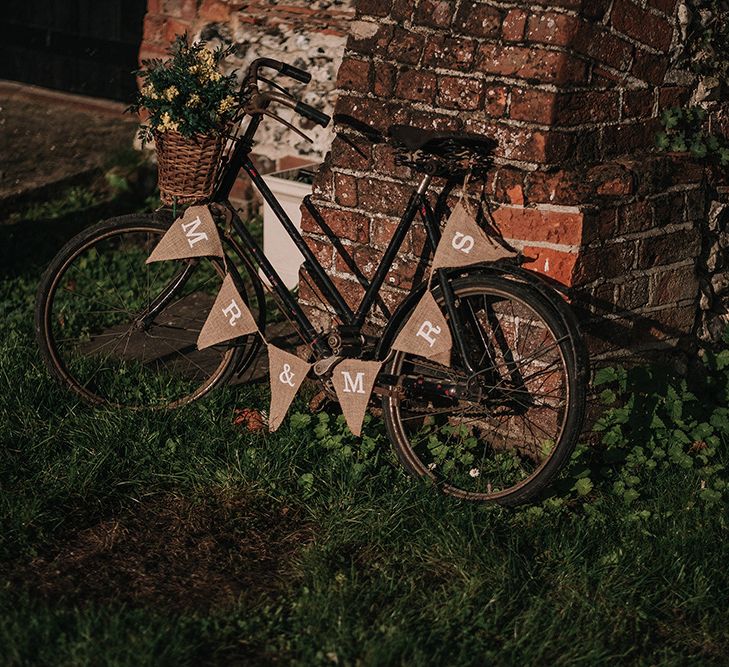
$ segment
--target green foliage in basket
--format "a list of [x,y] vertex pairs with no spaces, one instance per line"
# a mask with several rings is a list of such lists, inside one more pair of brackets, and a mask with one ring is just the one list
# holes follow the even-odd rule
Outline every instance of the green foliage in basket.
[[177,36],[170,48],[170,58],[143,60],[141,69],[134,73],[142,79],[142,86],[136,100],[127,111],[139,112],[144,109],[150,114],[145,124],[140,125],[139,137],[144,142],[151,141],[153,133],[176,132],[188,137],[219,131],[236,113],[236,78],[234,74],[224,75],[219,70],[220,61],[231,52],[231,47],[209,51],[202,40],[188,45],[187,34]]

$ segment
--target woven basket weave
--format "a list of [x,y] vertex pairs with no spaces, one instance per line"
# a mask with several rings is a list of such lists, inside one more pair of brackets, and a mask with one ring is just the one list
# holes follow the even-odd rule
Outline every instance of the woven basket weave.
[[188,138],[176,132],[155,133],[158,168],[158,181],[161,201],[166,204],[188,204],[203,201],[211,196],[215,186],[217,173],[226,138],[225,133],[205,134],[198,134]]

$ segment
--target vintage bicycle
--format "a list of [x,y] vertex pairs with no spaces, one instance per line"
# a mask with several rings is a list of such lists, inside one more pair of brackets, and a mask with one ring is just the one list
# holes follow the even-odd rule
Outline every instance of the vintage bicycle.
[[[240,115],[220,168],[216,187],[207,204],[214,213],[226,255],[147,264],[145,260],[174,220],[170,209],[111,218],[88,228],[69,241],[47,267],[39,287],[36,311],[36,332],[42,355],[52,375],[81,397],[93,404],[167,410],[197,399],[251,367],[262,340],[256,333],[199,351],[196,340],[225,275],[231,275],[262,333],[267,329],[267,289],[308,350],[312,364],[311,378],[330,389],[333,373],[343,358],[383,361],[371,398],[379,403],[386,431],[402,464],[412,474],[431,479],[442,492],[464,499],[513,505],[533,499],[552,480],[571,453],[581,430],[585,407],[588,362],[576,319],[561,293],[513,260],[435,270],[429,282],[425,275],[393,313],[385,312],[386,326],[372,332],[365,323],[375,307],[385,308],[377,296],[415,218],[421,218],[426,234],[426,253],[433,254],[439,242],[442,224],[449,214],[449,197],[466,176],[483,177],[490,165],[494,142],[484,136],[393,126],[384,135],[353,119],[342,117],[337,120],[368,141],[388,142],[397,149],[400,161],[421,177],[371,280],[359,277],[365,289],[360,305],[353,309],[335,285],[256,169],[250,156],[260,123],[277,104],[325,127],[330,117],[293,97],[287,89],[259,73],[264,68],[306,84],[311,78],[307,71],[265,57],[251,63],[240,90]],[[304,256],[304,270],[331,308],[337,324],[327,331],[318,330],[296,298],[285,286],[244,220],[229,202],[230,191],[242,168]],[[447,321],[454,345],[450,365],[393,349],[391,345],[428,289]],[[312,201],[304,203],[322,224]]]

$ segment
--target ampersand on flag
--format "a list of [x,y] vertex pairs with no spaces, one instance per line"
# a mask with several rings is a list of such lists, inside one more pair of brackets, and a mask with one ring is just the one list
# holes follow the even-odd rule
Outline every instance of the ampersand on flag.
[[311,364],[294,355],[269,344],[268,348],[270,381],[271,385],[271,401],[269,413],[269,431],[275,431],[280,426],[299,388],[311,369]]

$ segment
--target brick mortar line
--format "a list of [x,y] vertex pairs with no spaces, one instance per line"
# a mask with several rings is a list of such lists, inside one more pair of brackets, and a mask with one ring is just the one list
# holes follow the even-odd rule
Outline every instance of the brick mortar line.
[[518,160],[502,157],[494,157],[493,164],[498,168],[505,167],[515,167],[522,171],[529,173],[535,173],[541,171],[545,171],[549,168],[558,163],[543,163]]
[[[672,265],[675,268],[667,269],[659,266],[659,270],[655,270],[648,275],[644,270],[636,272],[638,275],[634,276],[627,274],[618,279],[610,279],[593,286],[595,287],[611,286],[614,289],[618,289],[630,284],[635,277],[647,277],[649,280],[649,297],[653,294],[655,287],[655,281],[660,279],[665,274],[673,275],[678,270],[686,268],[692,265],[683,264],[678,266]],[[583,290],[583,285],[579,287]]]
[[[364,171],[335,166],[330,168],[333,174],[339,174],[359,179],[365,179],[376,180],[401,186],[414,187],[418,183],[417,179],[407,180],[372,170]],[[488,201],[498,203],[500,208],[508,208],[518,210],[523,208],[553,211],[557,212],[590,214],[590,212],[584,208],[592,205],[588,202],[577,205],[557,205],[546,202],[533,202],[524,206],[511,204],[493,199],[493,194],[489,193]],[[700,191],[703,186],[699,182],[672,186],[659,193],[649,195],[642,199],[636,196],[631,196],[628,201],[621,201],[620,204],[635,203],[639,201],[647,201],[652,202],[670,195],[680,193],[687,196],[691,193]],[[596,164],[619,164],[613,160],[606,162]],[[331,203],[327,200],[317,199],[317,203]],[[530,170],[528,173],[536,173],[541,170]],[[365,210],[355,208],[351,209],[363,212]],[[345,210],[350,207],[340,207]]]
[[584,216],[584,211],[578,206],[552,204],[550,203],[534,202],[533,205],[522,205],[503,203],[498,206],[498,209],[504,208],[517,211],[520,210],[537,210],[563,214]]
[[[619,79],[621,84],[632,84],[634,88],[621,88],[624,89],[633,90],[648,89],[657,87],[660,88],[661,86],[657,84],[652,84],[641,79],[635,76],[630,73],[634,63],[634,56],[631,56],[631,63],[626,71],[619,70],[604,63],[599,63],[600,67],[610,74]],[[594,68],[590,73],[588,80],[591,81],[595,75]]]
[[[446,36],[453,33],[451,28],[435,28],[415,23],[411,20],[402,22],[394,20],[390,16],[382,17],[371,16],[374,20],[365,22],[380,25],[391,25],[404,28],[414,34]],[[480,45],[484,43],[498,44],[505,47],[512,47],[522,48],[537,45],[541,47],[550,47],[549,50],[564,51],[569,48],[570,44],[564,46],[529,40],[527,34],[522,41],[513,43],[504,41],[500,36],[496,38],[463,35]],[[602,27],[613,36],[622,39],[629,44],[655,55],[663,55],[667,56],[667,52],[663,52],[639,41],[621,32],[611,24],[601,23]],[[549,7],[547,12],[543,6],[538,10],[529,9],[535,14],[555,13],[573,16],[582,20],[582,15],[570,11],[565,8]],[[571,54],[588,59],[595,62],[595,60],[572,49]],[[613,7],[606,14],[611,20]],[[583,19],[580,28],[588,24]],[[670,23],[669,19],[665,15],[661,17]],[[673,33],[677,29],[674,24]]]
[[[650,316],[661,311],[655,310],[651,311],[645,310],[624,310],[617,313],[607,313],[587,318],[583,321],[586,327],[607,321],[614,322],[621,321],[634,323],[636,320],[645,319],[651,319]],[[669,310],[691,304],[690,299],[689,302],[676,303],[661,310]]]
[[[410,18],[402,21],[392,18],[389,14],[385,16],[379,16],[364,13],[354,19],[367,23],[374,23],[378,25],[391,25],[405,28],[411,31],[426,34],[441,34],[453,29],[452,20],[456,17],[461,4],[459,0],[453,12],[453,18],[448,27],[433,27],[419,23]],[[479,4],[507,12],[513,9],[522,9],[533,14],[541,14],[552,13],[571,16],[580,18],[579,13],[568,8],[560,7],[547,7],[535,4],[524,7],[515,7],[511,4],[500,2],[480,2],[476,0]],[[483,37],[473,36],[473,39],[487,39]]]
[[684,193],[688,194],[689,193],[695,191],[703,190],[704,187],[701,182],[690,183],[668,186],[661,192],[653,194],[647,195],[644,199],[651,202],[671,194]]
[[325,301],[321,302],[314,302],[303,299],[299,299],[299,303],[319,311],[334,315],[336,315],[336,313],[332,307],[327,303]]
[[362,209],[346,207],[338,204],[334,201],[325,200],[312,198],[312,203],[321,205],[325,208],[346,212],[356,213],[378,219],[399,220],[399,218],[395,216],[381,213],[380,212],[366,211]]
[[690,266],[694,266],[694,259],[688,259],[668,264],[650,267],[643,269],[634,269],[621,276],[614,278],[598,278],[587,283],[579,284],[578,290],[587,290],[607,284],[620,285],[630,281],[633,273],[635,273],[649,277],[662,273],[672,272],[678,269]]
[[[629,0],[631,4],[635,5],[648,13],[656,16],[670,22],[671,19],[675,17],[678,5],[674,8],[674,12],[670,14],[667,14],[656,8],[648,5],[644,0]],[[612,12],[614,2],[610,6],[610,15]]]
[[687,222],[675,223],[659,227],[655,227],[645,231],[619,236],[606,240],[597,245],[588,244],[588,247],[601,247],[604,245],[616,245],[621,243],[667,235],[675,232],[693,229],[695,226],[693,221]]
[[679,336],[660,340],[656,340],[653,344],[647,343],[626,348],[623,347],[616,350],[611,350],[606,352],[591,356],[591,361],[604,361],[620,359],[626,359],[636,358],[640,353],[655,352],[663,350],[673,350],[680,340]]
[[[585,247],[579,245],[559,244],[543,241],[503,237],[505,242],[515,245],[527,245],[531,247],[548,249],[569,254],[577,254]],[[352,248],[367,247],[377,250],[386,248],[386,244],[381,246],[373,244],[371,240],[367,243],[345,239],[339,239],[343,246],[347,248]],[[401,252],[396,255],[396,259],[411,261],[418,261],[422,260],[422,256],[411,252]],[[307,233],[306,236],[314,239],[324,244],[330,243],[327,237],[320,234],[312,233]],[[335,255],[336,249],[332,244],[332,266],[334,266],[336,259]]]
[[342,167],[331,167],[332,172],[354,177],[360,179],[373,179],[400,185],[411,185],[415,188],[418,182],[415,178],[412,181],[400,180],[395,177],[373,171],[368,171],[354,170]]
[[598,322],[602,320],[611,320],[626,319],[631,320],[635,318],[631,317],[626,317],[626,315],[649,315],[687,306],[691,306],[696,303],[696,299],[690,297],[688,298],[679,300],[666,305],[656,306],[646,306],[633,309],[624,309],[619,312],[604,314],[586,321],[586,323]]
[[[325,244],[329,244],[333,253],[336,251],[336,248],[325,234],[317,232],[305,232],[306,237],[314,239]],[[364,245],[370,245],[370,244],[352,240],[342,237],[338,237],[337,240],[345,247],[360,247]]]
[[672,13],[667,14],[656,8],[646,4],[645,7],[641,7],[649,13],[669,21],[670,22],[672,18],[675,20],[679,5],[676,4]]
[[[505,75],[499,75],[478,71],[455,70],[443,67],[430,67],[424,71],[441,76],[449,76],[493,83],[498,86],[505,85],[566,95],[575,92],[619,92],[627,89],[607,86],[597,87],[577,84],[569,82],[563,84],[541,83],[535,83],[529,80]],[[354,52],[359,57],[349,58],[358,62],[367,62],[375,64],[385,64],[393,66],[399,73],[404,69],[411,69],[417,66],[386,59],[379,56],[368,56],[358,52]],[[629,78],[643,85],[626,90],[649,90],[662,87],[652,85],[621,71],[599,63],[604,67],[621,76]],[[351,93],[364,95],[359,91],[338,88],[334,91],[346,94]]]
[[[312,203],[316,205],[324,205],[324,208],[340,211],[346,213],[354,213],[371,218],[370,222],[374,219],[397,221],[401,219],[395,215],[367,210],[357,207],[351,207],[343,206],[335,202],[312,198]],[[512,210],[531,210],[551,212],[562,214],[581,215],[582,211],[577,207],[535,203],[535,206],[527,206],[505,205],[497,207],[499,208],[508,208]],[[373,180],[380,180],[398,185],[402,183],[393,180],[374,178],[370,175],[363,177]],[[560,244],[566,247],[577,247],[570,244]],[[589,248],[589,245],[582,245]]]
[[[548,132],[562,132],[568,134],[575,134],[589,130],[596,130],[611,127],[629,127],[641,124],[648,120],[654,119],[654,117],[638,117],[621,121],[601,121],[568,126],[562,125],[551,125],[509,118],[502,116],[496,117],[486,116],[485,122],[510,127]],[[415,110],[430,113],[436,113],[441,115],[460,119],[464,117],[464,111],[435,106],[426,102],[410,100],[393,96],[387,100],[403,103]],[[351,94],[356,91],[341,91],[347,93],[345,97],[350,99],[373,100],[381,102],[385,99],[371,93],[363,94]],[[481,120],[480,116],[484,114],[484,109],[474,109],[466,111],[468,115],[464,120]]]
[[567,244],[559,244],[545,241],[541,241],[507,237],[503,237],[506,242],[512,245],[526,245],[533,247],[553,250],[569,254],[579,254],[580,252],[585,246],[581,245]]

